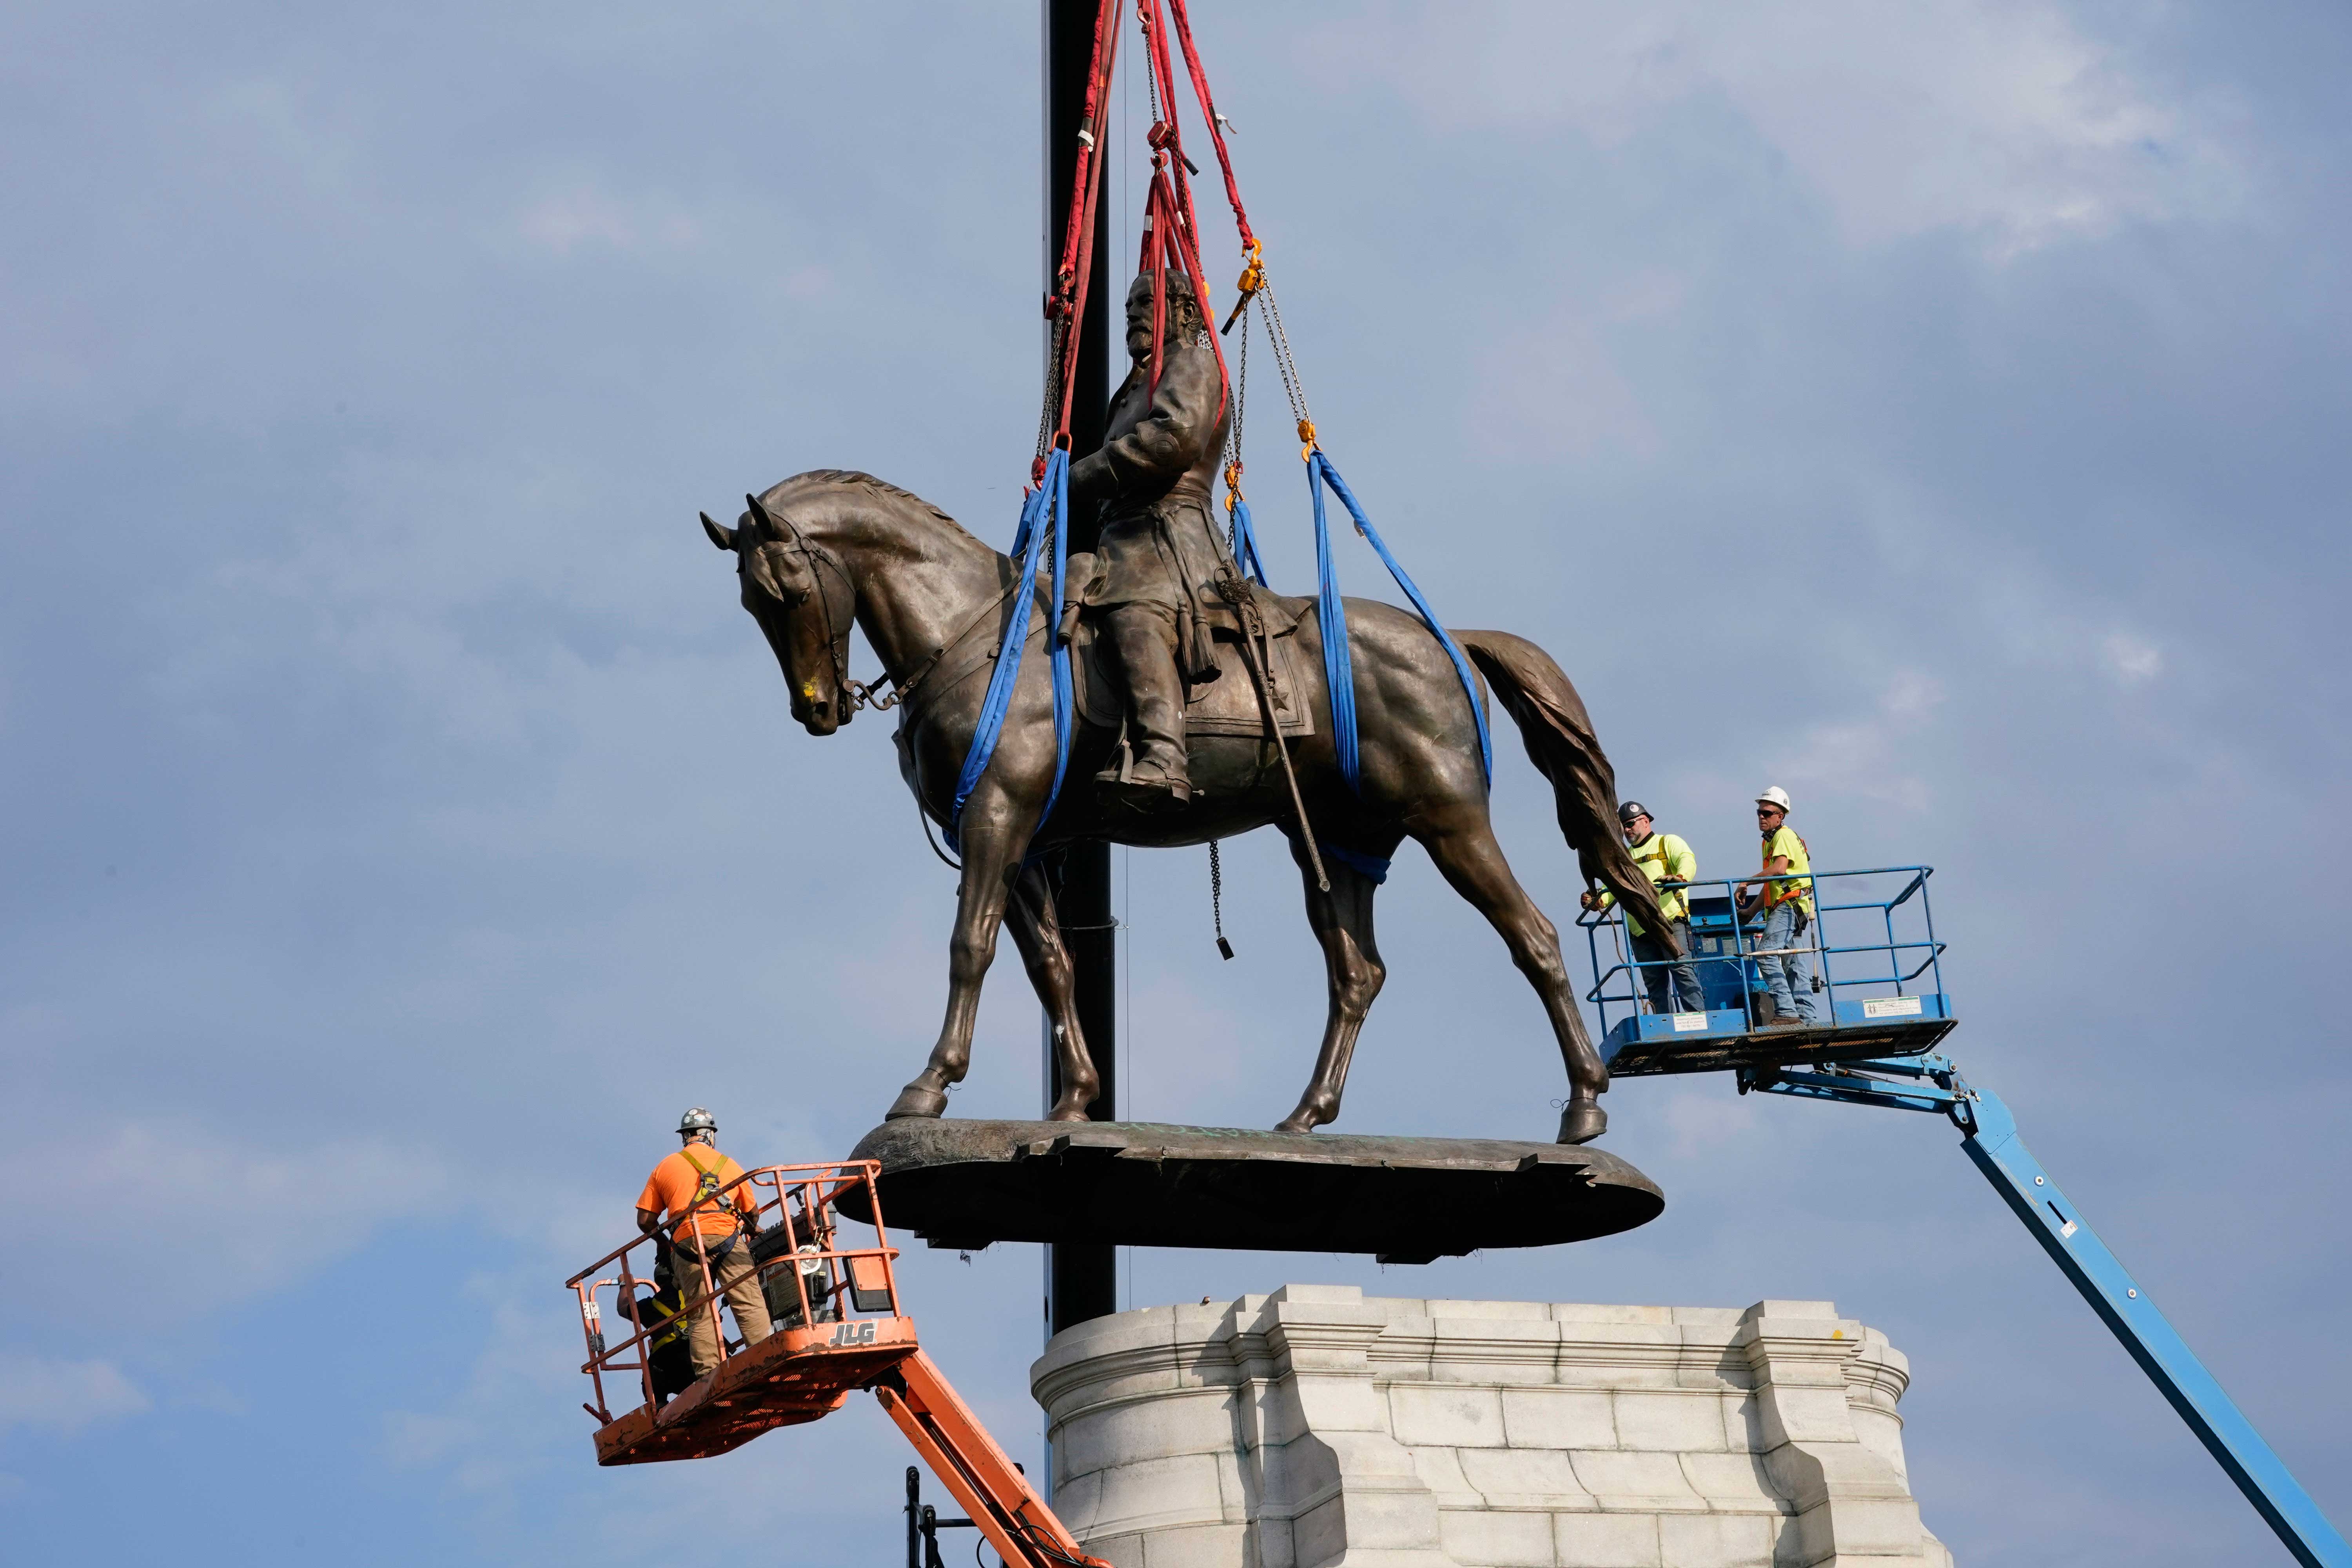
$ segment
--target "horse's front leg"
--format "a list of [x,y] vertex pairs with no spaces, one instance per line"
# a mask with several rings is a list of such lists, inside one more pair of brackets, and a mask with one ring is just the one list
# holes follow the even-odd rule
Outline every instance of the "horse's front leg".
[[1099,1092],[1099,1083],[1076,1013],[1073,963],[1060,932],[1055,898],[1042,868],[1024,864],[1014,885],[1004,921],[1021,953],[1033,985],[1052,1023],[1055,1055],[1062,1089],[1046,1120],[1077,1121],[1087,1120],[1087,1110]]
[[1022,813],[986,783],[968,803],[961,838],[963,855],[957,915],[950,943],[949,998],[942,1027],[925,1068],[900,1091],[885,1119],[940,1116],[947,1105],[947,1089],[966,1076],[982,985],[994,953],[997,936],[1034,824],[1035,805]]
[[1355,1043],[1372,1003],[1381,988],[1386,972],[1373,934],[1373,905],[1377,886],[1370,876],[1333,858],[1324,863],[1330,891],[1320,890],[1301,840],[1295,832],[1289,835],[1292,852],[1305,882],[1307,910],[1310,924],[1326,955],[1328,1000],[1327,1024],[1312,1079],[1295,1110],[1276,1126],[1277,1131],[1304,1132],[1337,1120]]

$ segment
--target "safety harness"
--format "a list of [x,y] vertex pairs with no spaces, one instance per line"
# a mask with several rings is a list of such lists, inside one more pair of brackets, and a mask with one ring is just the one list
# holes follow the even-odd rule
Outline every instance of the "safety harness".
[[735,1225],[723,1244],[713,1250],[703,1238],[698,1217],[707,1205],[716,1203],[722,1186],[724,1163],[717,1168],[709,1167],[694,1157],[689,1145],[679,1150],[680,1156],[700,1175],[697,1191],[680,1222],[681,1226],[689,1221],[695,1222],[696,1247],[699,1255],[713,1266],[730,1255],[742,1236],[744,1227],[741,1218],[723,1205],[716,1210]]

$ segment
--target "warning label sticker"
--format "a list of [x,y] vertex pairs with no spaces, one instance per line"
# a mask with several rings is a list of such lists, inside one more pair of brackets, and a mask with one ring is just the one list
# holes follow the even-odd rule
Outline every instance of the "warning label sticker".
[[1689,1032],[1705,1030],[1707,1023],[1707,1015],[1705,1011],[1678,1013],[1672,1016],[1674,1029],[1677,1032]]
[[1918,996],[1902,996],[1898,997],[1867,999],[1863,1002],[1864,1016],[1868,1019],[1922,1015],[1924,1000]]

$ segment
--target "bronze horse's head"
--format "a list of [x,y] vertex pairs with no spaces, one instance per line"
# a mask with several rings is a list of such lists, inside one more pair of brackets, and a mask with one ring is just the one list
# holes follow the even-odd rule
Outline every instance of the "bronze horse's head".
[[746,495],[747,510],[732,531],[702,513],[701,521],[715,547],[736,554],[742,605],[759,625],[779,663],[789,688],[792,715],[813,735],[828,735],[851,720],[855,706],[848,699],[846,669],[848,638],[856,613],[856,590],[841,563],[757,497]]

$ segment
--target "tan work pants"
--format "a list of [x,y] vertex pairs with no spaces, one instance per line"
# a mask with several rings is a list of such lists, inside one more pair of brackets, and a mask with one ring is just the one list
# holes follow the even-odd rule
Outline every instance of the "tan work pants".
[[[738,1333],[747,1346],[763,1341],[772,1332],[772,1323],[751,1256],[750,1237],[740,1237],[723,1258],[714,1257],[709,1262],[710,1279],[719,1296],[732,1311]],[[688,1342],[693,1373],[698,1379],[715,1369],[722,1359],[713,1302],[701,1302],[686,1311]],[[690,1300],[703,1293],[703,1263],[695,1240],[677,1242],[672,1264],[684,1299]],[[726,1237],[699,1238],[714,1251],[725,1243]]]

